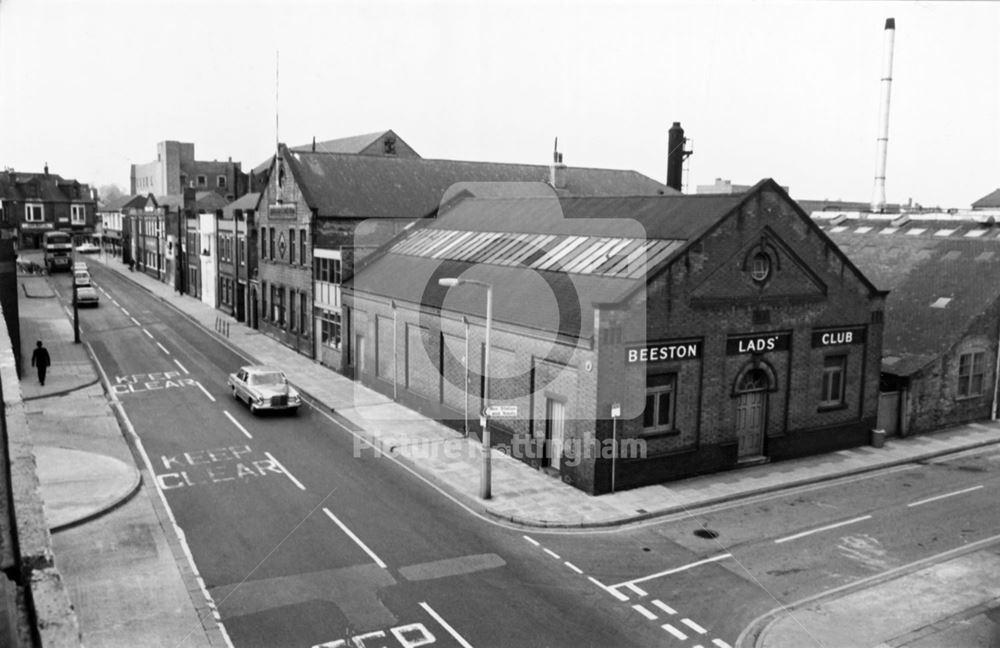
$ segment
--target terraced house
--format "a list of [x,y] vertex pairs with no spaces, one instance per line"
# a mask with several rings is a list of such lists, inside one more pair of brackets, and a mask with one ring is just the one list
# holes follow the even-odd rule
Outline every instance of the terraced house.
[[17,172],[11,169],[0,172],[0,230],[4,237],[15,238],[20,249],[37,249],[41,246],[42,236],[45,231],[58,230],[69,232],[77,241],[91,237],[95,234],[96,211],[97,202],[94,193],[88,185],[50,173],[47,164],[41,173]]

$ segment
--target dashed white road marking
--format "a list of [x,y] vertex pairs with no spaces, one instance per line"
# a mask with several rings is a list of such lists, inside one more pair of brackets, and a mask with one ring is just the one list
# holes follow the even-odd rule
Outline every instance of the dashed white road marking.
[[650,620],[656,620],[658,616],[640,604],[635,604],[631,607],[647,619]]
[[711,642],[719,648],[732,648],[728,643],[720,639],[716,639],[711,640],[713,641]]
[[560,560],[561,558],[560,556],[551,550],[547,548],[544,548],[543,551],[552,557],[557,560]]
[[[328,508],[324,507],[323,510],[330,519],[363,550],[369,555],[378,566],[384,569],[387,568],[386,564],[356,535],[331,512]],[[431,613],[443,625],[447,627],[443,620]]]
[[573,571],[577,573],[582,575],[584,573],[580,568],[576,566],[572,563],[568,561],[564,561],[564,564]]
[[669,624],[663,624],[661,628],[671,634],[678,639],[682,641],[687,640],[687,635],[672,625],[668,623]]
[[130,317],[131,321],[137,326],[141,326],[141,324],[136,318],[132,317]]
[[666,613],[671,615],[675,615],[676,611],[668,605],[662,602],[662,601],[658,599],[652,601],[653,605],[659,608]]
[[872,515],[866,515],[855,518],[828,525],[781,538],[775,540],[774,543],[779,544],[804,537],[829,530],[845,526],[866,520],[871,519]]
[[157,342],[157,345],[165,354],[170,355],[170,353],[161,343]]
[[627,596],[615,589],[604,584],[592,576],[588,576],[588,580],[589,580],[593,583],[609,593],[613,596],[618,600],[624,602],[629,600]]
[[612,588],[616,588],[626,586],[631,588],[634,584],[651,580],[683,571],[709,563],[726,559],[733,556],[729,553],[724,553],[678,567],[666,570],[638,578],[633,579],[611,586]]
[[419,605],[431,616],[464,648],[472,648],[472,646],[449,624],[425,602],[420,602]]
[[148,329],[143,328],[143,332],[151,339],[154,339],[153,335],[147,330]]
[[682,618],[681,622],[699,634],[706,634],[707,630],[688,618]]
[[122,312],[127,316],[131,317],[130,313],[123,307],[121,307]]
[[179,360],[175,359],[174,361],[177,366],[182,370],[184,374],[189,374],[189,371],[181,364]]
[[983,488],[983,485],[978,485],[976,486],[935,496],[913,502],[906,505],[909,507],[913,507],[951,497],[976,491]]
[[647,592],[638,586],[634,583],[628,583],[623,586],[633,591],[637,596],[642,597],[646,596]]
[[540,543],[536,540],[526,535],[522,536],[529,542],[535,546],[540,546]]
[[216,400],[207,390],[200,382],[196,382],[197,385],[210,400],[210,401],[215,402]]
[[252,439],[252,435],[227,411],[224,410],[224,413],[230,420],[247,438]]
[[301,490],[305,491],[306,487],[287,470],[269,451],[264,453],[272,462],[275,465]]

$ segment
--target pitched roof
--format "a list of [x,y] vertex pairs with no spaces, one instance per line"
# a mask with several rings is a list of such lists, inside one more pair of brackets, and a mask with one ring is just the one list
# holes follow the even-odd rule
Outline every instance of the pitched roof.
[[888,290],[883,339],[883,370],[894,375],[909,376],[950,350],[966,333],[972,323],[1000,298],[1000,242],[993,238],[960,238],[925,235],[862,233],[853,230],[828,233],[847,255],[879,288]]
[[223,196],[213,191],[200,191],[195,194],[194,209],[210,212],[220,209],[226,206],[227,202]]
[[257,209],[261,194],[254,192],[250,192],[231,202],[223,208],[223,213],[227,215],[231,215],[237,210],[243,210],[245,211]]
[[630,197],[558,197],[553,194],[546,198],[468,198],[452,205],[437,217],[411,229],[360,264],[347,284],[351,290],[483,317],[485,305],[481,292],[465,289],[446,290],[437,284],[438,277],[460,277],[487,282],[494,287],[494,319],[546,332],[555,331],[569,339],[586,338],[593,334],[593,305],[620,302],[681,253],[688,243],[701,236],[740,205],[747,195],[682,195]]
[[304,152],[361,154],[369,147],[381,141],[384,137],[389,136],[399,139],[392,129],[388,130],[341,138],[306,144],[293,147],[290,150]]
[[109,200],[99,206],[99,211],[110,212],[123,211],[131,207],[145,202],[146,197],[142,195],[122,195]]
[[[322,217],[375,218],[420,218],[434,215],[445,192],[453,183],[470,181],[499,182],[545,182],[549,176],[549,167],[541,165],[492,163],[291,151],[283,147],[283,157],[287,160],[306,201]],[[678,193],[658,182],[633,171],[566,167],[566,188],[559,191],[563,195],[589,196],[602,195],[658,195]]]
[[94,202],[89,186],[71,179],[67,180],[56,174],[48,173],[30,173],[10,171],[0,172],[0,198],[19,201],[28,201],[35,200],[45,202]]
[[1000,188],[999,188],[974,202],[972,204],[973,209],[996,208],[1000,208]]

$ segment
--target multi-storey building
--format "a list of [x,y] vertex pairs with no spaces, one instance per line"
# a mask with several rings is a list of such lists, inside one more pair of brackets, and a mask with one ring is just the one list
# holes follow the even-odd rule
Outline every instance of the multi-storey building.
[[157,144],[157,160],[142,164],[131,164],[130,177],[130,193],[157,196],[182,194],[185,188],[192,188],[196,191],[211,191],[217,193],[229,202],[249,191],[249,177],[241,171],[241,162],[233,162],[231,158],[226,161],[214,161],[195,160],[194,144],[168,140]]
[[20,249],[35,249],[40,248],[43,232],[53,230],[68,231],[76,241],[94,236],[95,230],[97,199],[88,185],[50,173],[47,164],[42,173],[27,173],[8,170],[0,173],[0,234],[5,238],[15,238]]

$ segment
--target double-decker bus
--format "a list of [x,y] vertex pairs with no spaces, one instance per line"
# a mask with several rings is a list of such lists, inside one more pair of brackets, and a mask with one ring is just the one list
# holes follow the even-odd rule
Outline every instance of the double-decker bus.
[[43,234],[42,245],[44,256],[44,263],[47,271],[51,273],[57,270],[63,270],[70,271],[72,262],[72,239],[69,233],[60,231],[48,231]]

